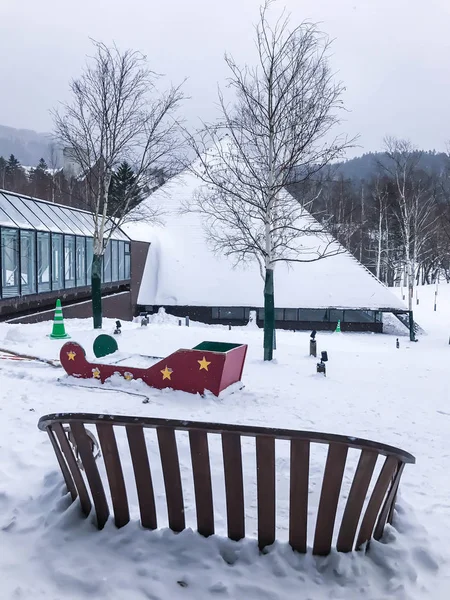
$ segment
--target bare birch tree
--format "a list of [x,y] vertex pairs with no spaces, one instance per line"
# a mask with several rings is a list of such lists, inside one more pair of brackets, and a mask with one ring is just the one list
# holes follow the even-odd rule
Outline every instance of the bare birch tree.
[[[256,44],[258,63],[257,67],[240,66],[227,54],[225,59],[230,71],[229,86],[236,94],[236,104],[230,108],[219,91],[221,118],[218,124],[206,127],[191,145],[196,157],[192,168],[204,184],[189,209],[206,213],[209,236],[216,251],[234,258],[235,262],[258,261],[264,281],[264,360],[271,360],[273,356],[274,308],[274,270],[277,264],[318,260],[340,251],[326,234],[322,225],[305,215],[304,203],[296,200],[286,191],[286,185],[305,182],[331,161],[341,156],[348,143],[347,138],[331,136],[331,130],[339,121],[338,112],[342,107],[343,84],[334,82],[328,59],[330,43],[314,24],[304,23],[291,29],[289,18],[283,14],[272,27],[268,19],[270,1],[260,9],[260,18],[256,30]],[[308,236],[322,236],[322,245],[308,248]]]
[[[136,192],[132,188],[120,207],[110,210],[109,193],[114,171],[123,160],[134,166],[135,185],[144,188],[154,169],[161,168],[165,171],[173,171],[175,159],[182,143],[177,110],[183,98],[180,86],[173,86],[164,92],[158,92],[155,81],[160,77],[149,69],[146,58],[143,54],[130,50],[122,52],[115,46],[111,48],[103,43],[94,42],[95,54],[88,62],[81,77],[71,82],[72,100],[54,112],[56,137],[61,145],[69,150],[71,157],[80,168],[85,185],[79,187],[86,190],[86,198],[93,215],[92,297],[94,328],[101,328],[102,321],[101,298],[101,280],[103,256],[108,242],[115,229],[125,222],[129,213],[129,205]],[[145,216],[150,219],[157,217],[155,212]]]
[[389,136],[385,140],[385,151],[388,162],[382,166],[392,180],[394,188],[394,200],[393,211],[399,225],[403,249],[408,293],[408,306],[410,317],[410,340],[415,341],[413,314],[413,300],[416,270],[420,254],[434,232],[437,217],[433,214],[434,196],[423,174],[419,172],[418,167],[421,155],[408,140],[402,140]]

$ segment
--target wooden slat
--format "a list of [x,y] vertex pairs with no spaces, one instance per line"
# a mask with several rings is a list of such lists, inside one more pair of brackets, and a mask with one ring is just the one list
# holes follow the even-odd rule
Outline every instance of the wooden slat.
[[349,552],[353,549],[353,545],[359,520],[366,496],[377,460],[378,454],[372,451],[362,450],[347,501],[342,520],[337,542],[337,550],[343,552]]
[[82,511],[86,516],[90,513],[92,505],[85,483],[84,479],[79,468],[71,446],[61,423],[54,423],[52,428],[56,436],[71,473],[74,482],[78,492]]
[[104,460],[110,489],[116,526],[121,527],[127,524],[130,519],[127,495],[123,474],[120,457],[114,432],[113,426],[107,423],[97,425],[97,430]]
[[210,463],[207,433],[202,431],[190,431],[189,436],[195,495],[197,519],[197,529],[200,534],[207,537],[214,534],[214,515]]
[[226,494],[227,516],[228,537],[234,541],[238,541],[245,537],[244,493],[243,490],[243,474],[242,465],[241,442],[240,435],[235,433],[222,433],[222,445]]
[[257,481],[258,524],[258,544],[260,550],[274,543],[275,539],[275,517],[276,513],[275,502],[275,438],[257,436],[256,441]]
[[310,442],[301,440],[292,440],[290,446],[290,501],[289,524],[289,542],[292,548],[298,552],[306,553],[307,547],[308,494],[309,480]]
[[359,549],[362,544],[366,542],[371,538],[377,516],[389,485],[399,462],[395,457],[388,457],[385,461],[373,490],[360,527],[356,545],[356,549]]
[[347,446],[335,444],[330,444],[325,468],[316,525],[313,549],[313,554],[318,555],[326,555],[330,552],[337,508],[342,481],[348,450]]
[[87,435],[83,423],[73,422],[71,425],[71,430],[76,443],[89,484],[95,507],[97,520],[97,525],[99,529],[103,528],[109,516],[109,509],[102,482],[92,450],[90,438]]
[[174,532],[180,532],[185,529],[185,525],[184,504],[180,471],[176,440],[174,430],[166,427],[157,428],[157,434],[160,452],[165,487],[169,526]]
[[126,429],[134,473],[139,504],[141,519],[141,523],[144,528],[157,529],[157,519],[152,478],[143,428],[141,427],[127,426]]
[[55,434],[51,427],[48,427],[47,430],[48,435],[56,456],[59,465],[67,487],[68,491],[71,495],[73,501],[77,498],[78,494],[77,490],[63,454],[60,448],[56,439]]
[[378,540],[382,537],[387,520],[391,523],[392,521],[392,515],[395,505],[396,498],[401,477],[405,464],[400,462],[391,485],[391,487],[387,495],[374,532],[374,539]]
[[60,448],[56,440],[55,435],[51,427],[47,427],[47,432],[54,450],[57,459],[62,473],[68,490],[71,495],[73,501],[77,498],[78,494],[76,487],[73,480],[66,462]]

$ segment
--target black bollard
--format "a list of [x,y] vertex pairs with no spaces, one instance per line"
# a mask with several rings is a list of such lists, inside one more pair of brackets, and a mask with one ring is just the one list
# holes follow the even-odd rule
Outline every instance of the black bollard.
[[397,337],[396,342],[396,348],[399,349],[400,347],[399,339]]
[[188,328],[189,326],[189,316],[186,316],[185,319],[185,324]]
[[316,357],[317,355],[317,344],[316,340],[310,339],[310,349],[309,353],[311,357],[312,356]]

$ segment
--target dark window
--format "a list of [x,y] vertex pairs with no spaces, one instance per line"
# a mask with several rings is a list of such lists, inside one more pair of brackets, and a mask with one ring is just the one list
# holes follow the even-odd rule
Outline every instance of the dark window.
[[65,288],[70,288],[75,287],[75,267],[76,263],[75,254],[75,236],[66,235],[64,241],[65,274]]
[[87,282],[90,283],[91,278],[92,274],[92,270],[93,250],[93,238],[86,238],[86,254],[87,276]]
[[379,311],[376,311],[375,314],[375,318],[376,322],[380,322],[380,324],[383,320],[383,313]]
[[38,271],[37,276],[38,292],[45,292],[51,290],[50,281],[50,234],[43,232],[37,232],[37,265]]
[[297,321],[298,319],[298,311],[297,309],[287,308],[285,310],[285,320],[288,321]]
[[21,294],[26,295],[36,293],[36,239],[34,231],[26,231],[22,230],[20,232],[21,282]]
[[125,245],[123,241],[119,241],[119,281],[121,281],[125,279]]
[[2,297],[7,298],[19,295],[19,231],[16,229],[11,229],[1,228],[1,252],[2,280]]
[[333,323],[336,322],[336,324],[339,320],[343,321],[344,310],[332,309],[330,309],[329,313],[330,311],[329,321]]
[[225,320],[244,320],[244,307],[220,307],[219,310],[219,318]]
[[125,246],[125,279],[130,279],[131,277],[131,266],[130,247],[130,243],[126,241]]
[[257,311],[257,319],[261,321],[265,320],[264,319],[264,309],[262,308],[258,308]]
[[219,319],[219,308],[215,307],[213,307],[212,310],[212,319]]
[[112,240],[111,245],[112,243],[111,252],[112,274],[112,281],[119,281],[119,250],[118,246],[119,242],[116,240]]
[[87,285],[86,284],[86,238],[82,237],[76,237],[76,284],[78,287]]
[[280,321],[284,320],[284,309],[280,308],[275,308],[275,319],[276,321]]
[[299,321],[320,322],[328,322],[328,309],[299,309]]
[[373,323],[375,320],[375,315],[374,311],[367,311],[349,310],[345,310],[344,320],[345,322],[362,323]]
[[107,283],[111,282],[111,241],[109,241],[106,247],[103,260],[103,281]]
[[64,266],[63,243],[63,238],[62,234],[52,234],[52,290],[58,290],[64,288]]

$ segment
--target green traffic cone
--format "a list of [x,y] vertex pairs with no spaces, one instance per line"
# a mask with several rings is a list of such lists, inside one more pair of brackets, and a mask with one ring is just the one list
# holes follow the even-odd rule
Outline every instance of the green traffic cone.
[[337,326],[335,330],[336,333],[341,333],[340,320],[338,320],[338,322]]
[[64,321],[63,316],[61,303],[60,299],[57,299],[56,304],[53,327],[52,332],[49,337],[52,339],[66,339],[70,337],[65,331]]

